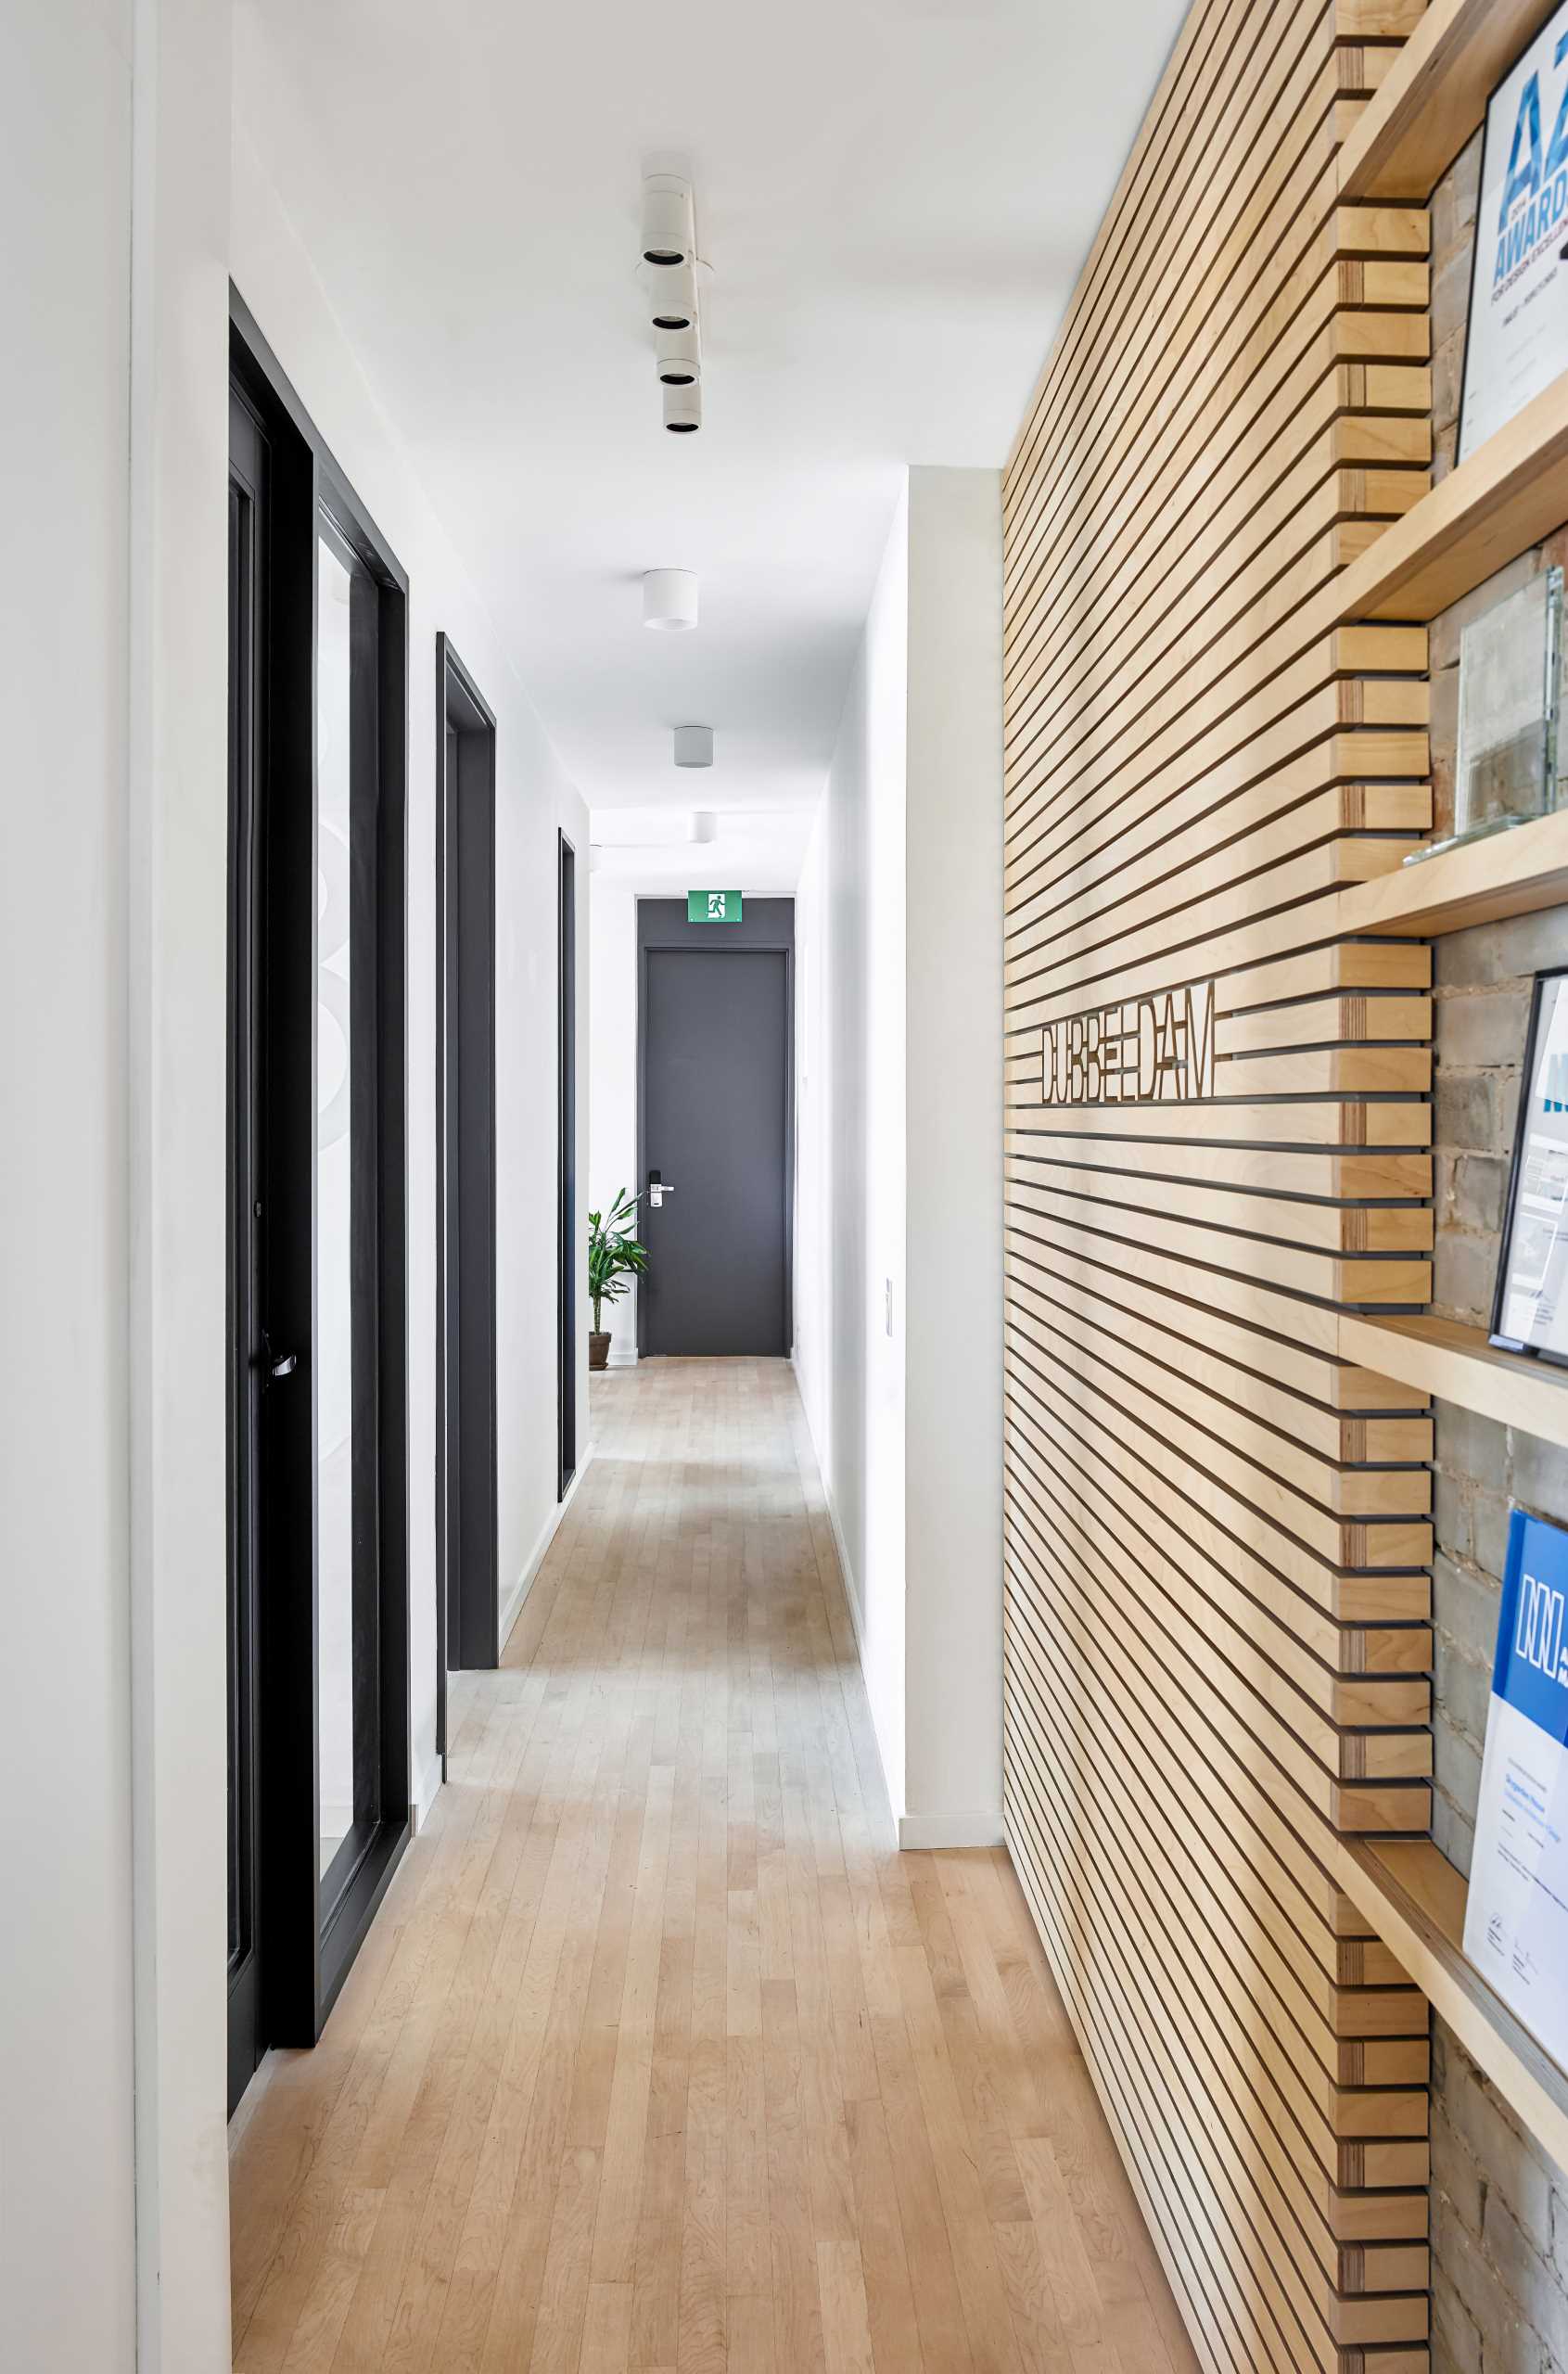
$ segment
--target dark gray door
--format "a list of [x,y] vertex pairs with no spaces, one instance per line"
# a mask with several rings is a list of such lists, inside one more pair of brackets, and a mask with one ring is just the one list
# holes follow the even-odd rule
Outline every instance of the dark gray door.
[[747,947],[721,938],[733,925],[691,926],[695,945],[647,945],[643,948],[643,1197],[638,1232],[649,1249],[649,1271],[640,1295],[640,1348],[644,1355],[785,1356],[791,1341],[789,1305],[791,966],[788,946]]
[[499,1660],[498,1440],[496,1401],[495,972],[495,720],[445,633],[437,633],[438,743],[436,882],[440,951],[437,978],[438,1156],[437,1563],[438,1572],[437,1744],[445,1764],[447,1669],[495,1667]]

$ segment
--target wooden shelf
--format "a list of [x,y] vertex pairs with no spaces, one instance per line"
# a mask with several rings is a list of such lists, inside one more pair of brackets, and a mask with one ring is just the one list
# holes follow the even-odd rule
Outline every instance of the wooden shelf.
[[1426,623],[1568,520],[1568,374],[1562,374],[1379,535],[1374,542],[1333,581],[1333,602],[1340,621],[1389,620]]
[[1420,937],[1462,930],[1472,925],[1568,903],[1568,810],[1432,857],[1339,893],[1334,928],[1338,934]]
[[1345,1891],[1527,2128],[1560,2167],[1568,2168],[1568,2074],[1524,2028],[1464,1956],[1462,1944],[1467,1883],[1429,1841],[1340,1842],[1340,1879]]
[[1340,191],[1345,198],[1424,203],[1446,170],[1484,120],[1489,92],[1550,14],[1554,0],[1433,0],[1340,153]]
[[1434,1316],[1378,1316],[1345,1313],[1340,1317],[1340,1357],[1424,1396],[1439,1398],[1553,1443],[1568,1447],[1568,1371],[1490,1345],[1484,1331]]

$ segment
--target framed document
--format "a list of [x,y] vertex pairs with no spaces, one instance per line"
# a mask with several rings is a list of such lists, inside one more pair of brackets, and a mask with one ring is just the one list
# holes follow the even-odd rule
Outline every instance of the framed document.
[[1568,1533],[1517,1510],[1511,1515],[1464,1933],[1465,1955],[1557,2061],[1568,2065]]
[[1491,95],[1485,121],[1459,434],[1459,458],[1468,457],[1568,366],[1568,0],[1562,2]]
[[1491,1333],[1492,1344],[1568,1365],[1568,972],[1557,971],[1536,976],[1526,1047]]

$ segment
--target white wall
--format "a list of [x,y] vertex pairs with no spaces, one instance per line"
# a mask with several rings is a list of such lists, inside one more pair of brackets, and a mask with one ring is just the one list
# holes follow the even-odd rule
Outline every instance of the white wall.
[[1002,1195],[1001,944],[1002,908],[1001,525],[1000,477],[989,471],[920,467],[910,471],[906,921],[907,1116],[907,1746],[905,1844],[938,1845],[1001,1836],[1001,1678]]
[[135,0],[132,290],[129,1085],[133,1117],[131,1342],[138,2343],[139,2374],[200,2374],[223,2363],[227,2340],[225,1715],[225,988],[226,988],[229,10],[210,0]]
[[115,0],[26,0],[6,9],[0,48],[0,449],[5,454],[0,629],[6,740],[0,871],[0,1166],[6,1243],[0,1275],[0,1562],[6,1619],[0,1725],[0,1825],[4,1825],[4,2002],[0,2034],[0,2357],[40,2374],[124,2374],[134,2362],[128,1306],[130,1228],[126,1066],[131,147],[131,7]]
[[[497,716],[497,1002],[498,1423],[500,1449],[500,1576],[504,1599],[530,1569],[555,1520],[556,829],[564,829],[578,849],[579,1178],[586,1176],[590,1012],[586,812],[542,732],[524,689],[387,418],[341,335],[312,267],[246,135],[243,92],[237,92],[233,174],[232,277],[312,417],[410,577],[408,989],[412,1687],[414,1795],[424,1806],[436,1788],[434,1578],[435,1337],[434,874],[435,632],[445,631]],[[585,1375],[580,1379],[579,1446],[588,1443]],[[586,1345],[586,1295],[580,1306],[580,1340]]]
[[798,1143],[797,1368],[839,1538],[889,1794],[906,1845],[987,1842],[1001,1837],[1001,536],[999,477],[994,472],[912,469],[873,603],[797,901]]
[[[590,890],[590,1135],[585,1208],[607,1212],[618,1188],[637,1188],[636,1094],[637,965],[637,892],[631,885],[595,873]],[[625,1297],[604,1306],[605,1323],[612,1337],[611,1364],[629,1364],[636,1359],[637,1286],[633,1278]]]
[[797,1060],[805,1056],[797,1089],[797,1367],[839,1539],[882,1759],[896,1816],[905,1811],[904,1411],[904,790],[907,719],[908,502],[900,498],[854,670],[797,902]]

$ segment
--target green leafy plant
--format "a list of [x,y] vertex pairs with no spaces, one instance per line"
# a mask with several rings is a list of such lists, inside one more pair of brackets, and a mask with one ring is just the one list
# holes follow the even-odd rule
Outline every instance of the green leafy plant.
[[589,1213],[589,1285],[595,1334],[602,1333],[602,1303],[618,1299],[627,1294],[630,1277],[647,1270],[647,1249],[627,1232],[626,1224],[631,1220],[640,1198],[621,1189],[606,1219],[595,1210]]

